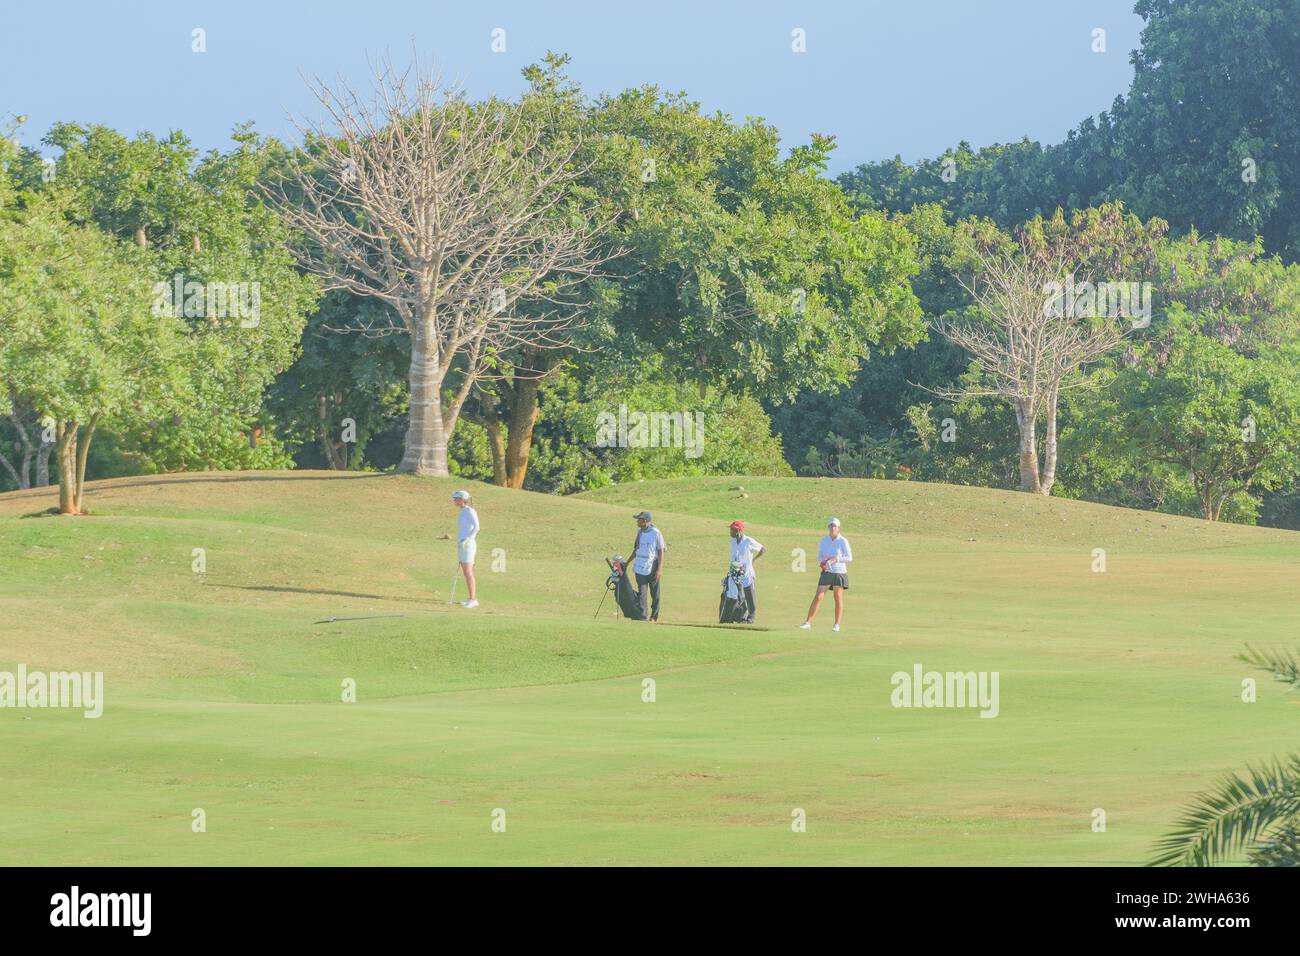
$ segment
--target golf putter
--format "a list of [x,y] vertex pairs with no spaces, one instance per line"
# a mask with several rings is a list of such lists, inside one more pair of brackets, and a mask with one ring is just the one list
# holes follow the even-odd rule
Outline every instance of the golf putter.
[[448,604],[454,604],[454,597],[458,576],[458,568],[453,571],[450,587],[450,595]]

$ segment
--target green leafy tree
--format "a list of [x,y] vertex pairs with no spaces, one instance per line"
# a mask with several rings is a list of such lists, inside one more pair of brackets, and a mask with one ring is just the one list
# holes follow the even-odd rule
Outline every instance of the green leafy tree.
[[[906,460],[916,479],[1014,488],[1017,479],[1015,426],[993,400],[970,394],[955,402],[936,399],[936,393],[957,380],[967,381],[972,387],[979,382],[966,353],[940,336],[928,336],[916,345],[889,353],[875,352],[861,366],[851,385],[837,392],[804,391],[792,402],[770,407],[774,427],[780,434],[789,459],[804,472],[831,449],[825,439],[882,442],[892,436],[908,445]],[[928,203],[896,217],[914,237],[920,269],[910,282],[925,317],[933,319],[966,306],[969,299],[947,264],[954,251],[955,230],[946,223],[940,206]]]
[[[0,490],[10,485],[15,488],[42,487],[49,484],[49,461],[54,443],[53,431],[44,427],[36,410],[14,391],[0,395]],[[17,135],[27,117],[15,117],[0,127],[0,218],[11,220],[19,214],[16,185],[17,171],[23,164],[26,154],[18,145]]]
[[15,188],[12,168],[18,161],[21,152],[16,141],[17,132],[22,123],[9,119],[0,130],[0,209],[9,212],[15,199]]
[[0,222],[0,374],[4,387],[0,392],[19,397],[55,423],[61,514],[82,513],[87,456],[98,425],[128,414],[148,414],[167,405],[177,392],[176,359],[181,343],[175,321],[151,315],[147,256],[93,227],[68,224],[61,210],[47,202],[35,202],[14,220]]
[[[770,421],[755,398],[713,390],[702,400],[696,387],[675,382],[652,363],[634,376],[623,376],[606,366],[599,374],[581,377],[575,372],[560,371],[546,379],[536,433],[534,461],[527,487],[533,490],[570,493],[614,483],[698,475],[792,475],[778,438],[772,435]],[[609,426],[619,415],[622,404],[630,414],[683,414],[682,444],[676,445],[661,434],[659,446],[636,447],[634,419],[626,446]]]
[[721,116],[702,116],[695,105],[645,89],[627,92],[602,104],[602,121],[636,143],[651,144],[644,152],[631,151],[629,166],[653,162],[654,178],[642,184],[632,223],[622,238],[630,250],[615,265],[624,272],[617,323],[625,349],[654,350],[672,361],[671,372],[686,383],[736,389],[773,402],[789,401],[802,389],[828,390],[847,383],[870,352],[914,344],[924,334],[919,309],[908,282],[917,269],[914,240],[903,225],[880,213],[855,214],[836,185],[822,175],[834,141],[819,135],[781,159],[776,130],[755,120],[735,126]]
[[1300,29],[1292,0],[1138,0],[1134,11],[1145,20],[1130,89],[1107,110],[1080,123],[1062,143],[1043,147],[1027,140],[974,150],[964,142],[936,158],[905,165],[900,159],[863,165],[840,180],[860,206],[905,212],[917,203],[938,202],[952,221],[969,217],[990,218],[1005,230],[1038,215],[1121,200],[1142,218],[1161,217],[1180,233],[1196,229],[1248,242],[1261,235],[1266,248],[1290,262],[1300,259],[1300,131],[1291,91],[1300,83]]
[[893,478],[911,478],[910,449],[904,441],[892,435],[882,439],[876,439],[868,435],[856,441],[829,433],[826,437],[824,452],[820,446],[809,449],[805,463],[805,473],[813,476],[880,479]]
[[180,132],[161,139],[143,132],[131,140],[106,127],[60,123],[47,134],[45,142],[61,151],[51,183],[30,173],[24,185],[28,196],[53,196],[71,222],[95,226],[141,249],[153,296],[145,308],[178,319],[184,335],[172,359],[183,374],[174,382],[179,400],[171,415],[131,417],[114,422],[112,471],[163,471],[284,466],[288,461],[262,411],[263,396],[276,375],[293,363],[306,315],[314,307],[317,295],[313,281],[297,272],[282,224],[260,197],[259,183],[283,158],[283,149],[242,127],[234,132],[232,149],[199,155]]
[[1117,101],[1107,120],[1114,140],[1110,195],[1123,199],[1141,213],[1161,215],[1180,229],[1196,228],[1247,241],[1261,234],[1268,248],[1293,260],[1300,255],[1300,124],[1290,92],[1300,81],[1300,29],[1291,0],[1259,0],[1246,5],[1226,0],[1138,0],[1134,10],[1146,20],[1139,50],[1133,55],[1134,77],[1128,96]]
[[[1170,404],[1177,399],[1164,393],[1168,377],[1190,373],[1184,364],[1193,353],[1206,365],[1199,370],[1217,384],[1196,402],[1196,411],[1208,414],[1208,404],[1216,400],[1228,403],[1215,412],[1229,448],[1247,431],[1248,407],[1226,407],[1235,401],[1245,402],[1250,393],[1235,390],[1249,378],[1287,376],[1284,356],[1294,350],[1298,337],[1294,317],[1300,305],[1300,268],[1264,254],[1260,241],[1248,243],[1216,237],[1205,239],[1194,233],[1159,245],[1152,323],[1136,334],[1123,351],[1110,357],[1089,375],[1089,387],[1074,392],[1064,411],[1063,446],[1067,449],[1066,493],[1104,502],[1181,514],[1206,515],[1205,480],[1199,483],[1189,462],[1190,448],[1177,454],[1170,438],[1152,425],[1163,414],[1176,415],[1186,424],[1192,409],[1181,413]],[[1261,461],[1257,482],[1226,481],[1215,495],[1219,520],[1245,521],[1286,519],[1261,507],[1260,492],[1274,492],[1283,502],[1293,481],[1275,468],[1277,453]],[[1268,444],[1244,443],[1242,450],[1260,455]],[[1143,403],[1162,397],[1164,411],[1148,409]],[[1207,353],[1211,348],[1221,359],[1213,372]],[[1250,418],[1256,435],[1262,419]],[[1265,386],[1257,381],[1251,388],[1257,392]]]
[[[515,310],[534,325],[532,333],[495,343],[463,411],[464,416],[482,428],[491,458],[491,480],[504,487],[524,488],[547,378],[582,365],[611,342],[617,291],[602,267],[576,285],[561,273],[545,277],[534,293],[520,299]],[[546,214],[557,230],[596,216],[604,226],[593,238],[594,258],[603,263],[624,255],[622,217],[632,204],[628,200],[635,177],[623,161],[617,135],[593,130],[593,105],[565,72],[569,56],[552,53],[521,71],[529,86],[517,107],[540,132],[540,141],[547,149],[570,157],[568,165],[574,177],[568,194]]]
[[498,374],[484,380],[474,414],[485,424],[494,450],[494,471],[505,485],[522,486],[544,378],[556,369],[619,365],[633,381],[650,352],[667,358],[660,371],[705,393],[711,387],[738,392],[772,403],[788,401],[804,388],[827,392],[847,383],[860,363],[873,352],[918,342],[923,328],[907,279],[916,270],[914,242],[904,226],[877,212],[856,213],[824,171],[834,140],[821,135],[781,156],[777,130],[755,119],[740,124],[721,114],[705,114],[695,101],[648,86],[590,100],[563,74],[567,57],[552,55],[524,72],[531,85],[522,108],[543,118],[548,137],[558,148],[574,148],[578,201],[605,214],[612,227],[603,235],[605,268],[588,280],[575,300],[558,304],[578,317],[564,351],[518,348],[498,353]]
[[371,300],[337,292],[328,294],[308,321],[302,337],[301,353],[295,363],[277,378],[269,393],[267,407],[300,464],[337,470],[374,465],[388,466],[396,462],[366,455],[372,437],[391,431],[405,415],[408,394],[405,385],[405,372],[409,365],[405,336],[368,337],[363,333],[341,331],[367,325],[383,325],[383,307]]
[[[1125,427],[1142,456],[1186,469],[1194,484],[1204,518],[1219,521],[1225,501],[1237,493],[1276,489],[1297,477],[1300,469],[1294,450],[1300,443],[1300,375],[1297,351],[1249,359],[1216,339],[1185,328],[1175,335],[1166,354],[1151,357],[1145,349],[1138,364],[1119,375],[1113,387],[1125,397]],[[1174,313],[1173,320],[1186,319],[1186,313]]]
[[1050,216],[1060,204],[1051,152],[1024,138],[1016,143],[994,144],[975,150],[966,140],[935,158],[908,164],[896,155],[893,159],[863,164],[837,179],[856,207],[904,213],[928,204],[942,210],[949,222],[972,218],[991,220],[1007,229],[1038,216]]

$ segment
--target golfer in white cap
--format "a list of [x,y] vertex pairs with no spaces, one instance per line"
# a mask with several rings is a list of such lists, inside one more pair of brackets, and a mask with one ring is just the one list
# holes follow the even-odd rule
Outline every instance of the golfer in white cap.
[[460,490],[453,493],[452,500],[459,510],[458,521],[458,561],[466,582],[468,591],[468,599],[462,602],[464,608],[473,608],[479,605],[476,596],[476,583],[473,568],[476,552],[476,538],[480,525],[476,511],[470,504],[470,495],[468,491]]
[[848,588],[847,565],[853,558],[848,540],[841,535],[839,518],[831,518],[828,523],[828,534],[822,538],[819,547],[819,563],[821,572],[816,593],[810,606],[805,622],[799,626],[804,629],[810,628],[826,590],[831,589],[834,595],[835,609],[835,618],[832,631],[839,632],[843,611],[843,593]]

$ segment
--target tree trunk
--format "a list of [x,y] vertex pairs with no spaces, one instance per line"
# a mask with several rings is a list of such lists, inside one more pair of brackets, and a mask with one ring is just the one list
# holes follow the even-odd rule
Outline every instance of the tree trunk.
[[101,413],[96,412],[92,416],[85,433],[79,442],[76,458],[76,486],[75,507],[78,514],[84,513],[84,494],[86,463],[90,446]]
[[1212,505],[1213,493],[1208,476],[1203,477],[1196,472],[1195,468],[1189,466],[1188,477],[1192,482],[1201,507],[1203,518],[1208,521],[1214,521],[1214,510]]
[[1207,477],[1196,482],[1199,492],[1202,506],[1203,516],[1207,521],[1216,522],[1220,520],[1223,507],[1231,493],[1231,487],[1223,491]]
[[19,475],[20,479],[19,488],[26,489],[31,487],[30,477],[32,464],[36,455],[35,449],[30,444],[25,445]]
[[1021,490],[1027,492],[1039,492],[1041,486],[1038,467],[1038,454],[1036,442],[1036,425],[1034,411],[1031,404],[1025,401],[1015,401],[1015,407],[1019,437],[1019,461],[1021,481]]
[[539,411],[538,400],[541,380],[535,376],[516,380],[513,384],[505,459],[507,478],[507,487],[519,489],[523,487],[527,471],[533,432]]
[[504,393],[508,423],[505,457],[506,487],[523,488],[526,478],[535,424],[539,416],[539,394],[542,380],[561,364],[564,357],[560,353],[526,348],[513,367],[513,372],[509,381],[501,381],[500,388]]
[[20,401],[15,392],[10,390],[10,418],[22,447],[21,466],[15,471],[6,458],[5,465],[12,474],[20,489],[26,489],[31,487],[31,469],[33,461],[36,456],[36,448],[32,442],[27,428],[24,426],[20,412]]
[[27,433],[27,429],[22,427],[22,419],[18,418],[17,406],[9,416],[13,421],[13,427],[22,441],[22,462],[18,469],[18,488],[31,488],[31,462],[36,456],[35,446],[31,444],[31,437]]
[[318,416],[318,434],[324,456],[330,470],[346,470],[347,464],[346,458],[347,454],[346,447],[336,448],[332,438],[329,426],[327,397],[322,393],[318,398],[317,410]]
[[0,450],[0,463],[10,475],[12,479],[19,489],[25,487],[22,480],[26,477],[25,475],[21,478],[7,457]]
[[57,426],[57,439],[56,444],[58,456],[59,488],[59,514],[76,514],[76,471],[75,466],[77,430],[79,426],[74,422],[60,422]]
[[46,487],[50,484],[49,463],[50,454],[56,443],[45,442],[44,437],[45,430],[42,426],[42,441],[36,457],[36,487]]
[[397,468],[399,472],[438,477],[448,477],[447,433],[444,424],[441,395],[442,375],[436,350],[431,350],[428,333],[422,330],[411,336],[411,358],[408,378],[410,394],[409,422],[403,459]]
[[1046,417],[1043,456],[1043,467],[1039,492],[1049,496],[1054,485],[1057,457],[1058,438],[1057,433],[1058,407],[1058,390],[1054,387],[1049,393]]
[[483,422],[492,456],[493,470],[493,483],[500,487],[508,487],[508,474],[506,464],[506,452],[501,423],[490,413]]

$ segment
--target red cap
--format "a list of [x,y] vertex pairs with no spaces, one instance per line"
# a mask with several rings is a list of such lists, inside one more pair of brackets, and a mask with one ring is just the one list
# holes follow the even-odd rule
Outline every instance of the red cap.
[[736,520],[731,523],[729,527],[732,530],[744,530],[744,522],[740,520]]

